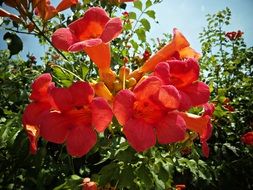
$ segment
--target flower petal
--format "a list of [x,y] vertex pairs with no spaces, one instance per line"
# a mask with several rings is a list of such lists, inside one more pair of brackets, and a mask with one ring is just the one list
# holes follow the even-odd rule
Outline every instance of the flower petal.
[[186,47],[182,49],[179,51],[179,52],[180,59],[195,58],[193,59],[199,60],[201,57],[201,55],[193,49],[190,47]]
[[193,83],[194,81],[198,80],[199,76],[199,66],[196,60],[194,59],[187,59],[186,61],[174,60],[167,61],[170,66],[171,79],[171,83],[178,88],[181,88],[188,85]]
[[[196,82],[192,84],[180,89],[181,90],[190,98],[191,102],[191,106],[196,106],[207,103],[209,99],[210,95],[210,91],[208,85],[202,82]],[[180,101],[184,101],[183,99]]]
[[91,127],[87,126],[75,126],[70,132],[67,138],[66,144],[67,146],[67,150],[69,154],[76,157],[80,157],[84,155],[89,152],[92,147],[96,144],[96,140],[97,138],[96,133]]
[[110,19],[104,9],[97,7],[93,7],[91,8],[90,8],[85,12],[83,17],[77,20],[69,25],[67,26],[71,29],[70,30],[75,32],[75,34],[78,38],[81,41],[89,39],[96,38],[100,37],[103,31],[106,24]]
[[177,53],[182,49],[191,45],[189,43],[183,35],[178,29],[174,28],[173,31],[173,37],[172,41],[161,49],[154,55],[150,57],[151,58],[147,60],[141,68],[141,71],[145,73],[151,71],[153,71],[156,65],[161,62],[166,61],[170,59]]
[[73,97],[69,89],[67,88],[54,88],[51,92],[52,96],[57,107],[62,111],[70,110],[72,109],[74,105],[74,101],[75,97]]
[[133,113],[133,107],[135,99],[135,96],[132,91],[128,90],[120,90],[122,91],[118,92],[114,100],[113,108],[113,112],[116,117],[118,121],[121,125],[125,125],[126,122],[132,117]]
[[88,82],[79,82],[81,81],[73,83],[69,88],[69,91],[71,94],[73,98],[73,102],[74,106],[80,107],[86,105],[90,104],[94,96],[94,91],[93,89]]
[[49,111],[51,107],[52,106],[48,103],[32,102],[34,103],[30,103],[25,109],[22,118],[22,122],[24,126],[27,125],[39,126],[39,122],[40,118],[44,113]]
[[52,38],[52,42],[55,47],[60,50],[67,51],[71,46],[77,42],[77,38],[73,32],[68,28],[60,28],[53,33]]
[[58,5],[56,8],[57,11],[60,12],[68,8],[69,8],[74,5],[78,3],[78,0],[62,0]]
[[135,95],[138,100],[142,100],[147,99],[154,95],[159,91],[162,84],[162,82],[158,77],[154,76],[150,76],[142,81],[138,84],[137,85],[134,89],[134,91],[133,91]]
[[158,94],[158,98],[159,102],[161,102],[164,107],[170,109],[174,109],[178,108],[179,104],[180,104],[179,99],[180,101],[180,96],[178,91],[174,86],[170,85],[163,85],[160,89]]
[[206,141],[201,141],[202,151],[203,155],[207,158],[209,157],[209,149],[208,145]]
[[104,70],[110,68],[111,58],[110,46],[108,42],[107,44],[102,43],[96,46],[89,47],[85,47],[84,50],[88,55],[92,61],[96,64],[99,69]]
[[155,67],[154,74],[154,75],[160,78],[163,82],[163,84],[170,84],[170,67],[168,63],[166,62],[161,62]]
[[95,98],[94,98],[91,104],[92,118],[92,124],[96,129],[99,132],[103,132],[105,129],[110,123],[112,119],[113,115],[112,111],[109,105],[103,98],[99,97]]
[[24,127],[28,136],[29,142],[30,142],[29,149],[31,154],[35,154],[37,151],[37,143],[39,136],[39,130],[37,126],[29,125],[25,125]]
[[159,144],[165,144],[172,143],[184,140],[185,136],[186,126],[184,119],[178,114],[174,113],[168,113],[167,116],[162,119],[156,126],[156,132]]
[[[200,137],[201,141],[206,141],[211,137],[212,133],[212,125],[210,120],[210,116],[209,119],[209,121],[205,129],[201,135]],[[204,117],[207,117],[208,118],[207,116]]]
[[210,118],[209,116],[200,116],[188,113],[180,112],[180,116],[182,116],[185,121],[186,125],[186,129],[187,128],[196,132],[199,133],[200,136],[204,134],[204,133],[207,129]]
[[21,19],[16,15],[12,14],[1,8],[0,9],[0,17],[8,17],[13,20],[17,22],[21,22]]
[[191,100],[189,96],[184,92],[180,90],[178,90],[180,95],[180,105],[178,109],[178,110],[182,111],[186,111],[190,109],[192,106]]
[[154,128],[150,125],[146,123],[141,120],[135,119],[132,119],[128,120],[123,128],[123,131],[129,143],[135,150],[139,152],[147,150],[149,148],[150,148],[155,145],[156,141],[155,133]]
[[48,141],[59,144],[64,143],[65,140],[68,134],[68,129],[71,121],[60,113],[56,112],[50,112],[52,113],[45,114],[43,118],[41,119],[40,124],[41,122],[40,130],[41,136]]
[[31,86],[32,90],[32,92],[29,98],[32,100],[43,102],[41,101],[49,101],[50,98],[49,91],[55,87],[55,85],[52,81],[52,78],[50,74],[49,73],[45,73],[45,74],[40,75],[33,83]]
[[215,105],[212,103],[207,103],[203,105],[204,111],[203,115],[205,115],[212,116],[212,115],[215,110]]
[[105,28],[100,38],[101,38],[104,43],[107,43],[114,39],[121,33],[123,26],[122,27],[122,22],[120,18],[111,18],[109,22],[107,22],[106,26],[105,24]]
[[103,41],[99,38],[95,38],[97,39],[91,39],[82,41],[75,43],[68,48],[68,51],[75,52],[83,51],[85,48],[85,47],[89,48],[100,45],[102,42]]

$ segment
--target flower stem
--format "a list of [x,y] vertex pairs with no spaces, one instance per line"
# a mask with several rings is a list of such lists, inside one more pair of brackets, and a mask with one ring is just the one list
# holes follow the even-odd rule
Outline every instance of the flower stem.
[[50,68],[57,67],[63,70],[64,71],[69,73],[81,81],[85,81],[83,79],[71,71],[67,69],[65,69],[65,68],[60,66],[60,65],[53,64],[49,66],[52,67]]

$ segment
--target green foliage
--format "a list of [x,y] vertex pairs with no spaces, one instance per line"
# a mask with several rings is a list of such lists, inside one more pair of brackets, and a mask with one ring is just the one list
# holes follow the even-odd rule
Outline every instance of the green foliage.
[[214,177],[212,182],[215,188],[242,189],[252,189],[253,186],[252,181],[253,181],[252,174],[253,166],[252,162],[246,162],[246,160],[252,159],[252,147],[247,147],[240,141],[240,137],[246,132],[252,130],[253,98],[252,94],[253,84],[253,80],[252,76],[253,68],[252,60],[253,48],[247,48],[242,37],[232,40],[225,36],[226,33],[231,31],[226,31],[226,26],[230,24],[231,16],[231,11],[227,8],[213,15],[207,15],[208,24],[200,35],[200,40],[202,44],[203,57],[200,62],[202,69],[202,76],[205,80],[210,82],[212,96],[212,100],[216,105],[213,124],[214,128],[213,135],[209,143],[212,148],[211,158],[206,161],[213,168],[212,172]]

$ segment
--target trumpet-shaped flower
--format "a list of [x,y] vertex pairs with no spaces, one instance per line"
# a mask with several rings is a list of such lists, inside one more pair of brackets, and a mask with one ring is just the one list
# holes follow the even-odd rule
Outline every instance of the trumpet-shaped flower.
[[32,3],[33,3],[33,7],[36,7],[35,12],[44,20],[48,20],[52,18],[57,15],[57,13],[62,11],[66,9],[71,7],[72,6],[77,4],[78,2],[78,0],[62,0],[58,5],[56,8],[51,4],[50,0],[33,0]]
[[46,113],[40,121],[40,132],[42,137],[51,142],[60,144],[66,142],[67,150],[70,155],[79,157],[85,154],[95,145],[97,136],[95,130],[102,133],[111,121],[113,115],[110,107],[106,101],[102,97],[94,98],[94,91],[91,87],[88,82],[77,82],[72,84],[69,88],[56,88],[52,89],[51,93],[57,108]]
[[40,135],[40,120],[44,113],[48,112],[49,111],[54,107],[54,103],[52,98],[50,94],[50,92],[55,86],[50,75],[51,74],[45,73],[47,74],[43,74],[36,79],[33,83],[31,87],[32,87],[32,92],[29,98],[33,101],[26,108],[24,112],[22,120],[24,128],[27,132],[30,143],[30,152],[34,154],[37,150],[37,141]]
[[159,63],[155,69],[154,75],[158,77],[162,80],[164,84],[168,84],[172,85],[176,87],[180,94],[180,103],[179,110],[183,110],[183,111],[187,110],[193,106],[197,106],[206,103],[209,99],[210,93],[208,85],[202,82],[198,81],[199,75],[199,65],[195,59],[188,59],[184,61],[176,60],[171,60],[167,62]]
[[153,71],[158,63],[163,62],[169,60],[173,58],[185,59],[186,58],[196,58],[196,59],[200,58],[200,54],[199,54],[194,50],[191,48],[189,43],[185,37],[183,35],[178,29],[174,28],[173,31],[173,37],[172,41],[161,49],[154,55],[149,58],[140,69],[140,71],[144,73],[148,72]]
[[119,35],[122,29],[122,23],[120,18],[110,18],[106,12],[102,8],[94,7],[87,10],[82,18],[79,19],[70,24],[67,28],[61,28],[55,31],[52,37],[52,41],[55,46],[56,47],[61,50],[66,51],[76,52],[84,50],[89,56],[93,62],[97,65],[100,70],[106,70],[110,68],[110,64],[111,58],[110,51],[109,42],[115,38]]
[[179,106],[179,94],[175,87],[168,85],[162,85],[162,81],[158,77],[152,76],[144,80],[136,86],[133,92],[129,90],[122,90],[116,95],[113,107],[113,111],[120,124],[123,125],[123,131],[130,145],[137,151],[143,151],[155,145],[157,136],[159,144],[165,144],[180,141],[184,139],[185,133],[185,123],[182,117],[173,111]]
[[154,76],[159,77],[163,82],[163,84],[167,84],[172,85],[176,87],[180,95],[180,104],[178,108],[181,111],[185,111],[192,107],[204,104],[203,105],[205,110],[204,116],[199,116],[182,112],[180,114],[184,119],[186,123],[187,128],[194,131],[198,133],[200,137],[202,145],[202,151],[207,158],[209,154],[209,150],[206,142],[210,137],[212,131],[212,127],[210,123],[210,117],[214,111],[214,107],[206,104],[208,102],[210,95],[209,87],[205,83],[198,81],[199,75],[199,65],[195,59],[188,59],[184,61],[176,60],[171,60],[166,62],[162,62],[157,65],[154,72]]

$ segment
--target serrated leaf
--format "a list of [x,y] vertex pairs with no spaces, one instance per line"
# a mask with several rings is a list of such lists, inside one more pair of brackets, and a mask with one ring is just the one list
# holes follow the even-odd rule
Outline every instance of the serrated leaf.
[[144,13],[146,14],[150,17],[154,19],[157,17],[155,16],[156,14],[154,10],[149,10]]
[[140,10],[141,12],[142,10],[142,2],[139,0],[134,2],[134,7]]
[[147,19],[143,18],[140,20],[140,21],[145,29],[148,31],[149,31],[151,27],[149,21]]

